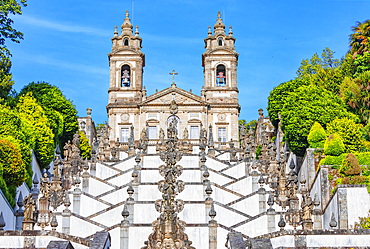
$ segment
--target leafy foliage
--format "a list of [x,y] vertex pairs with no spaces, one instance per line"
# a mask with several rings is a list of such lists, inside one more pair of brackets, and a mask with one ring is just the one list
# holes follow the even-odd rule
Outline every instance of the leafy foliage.
[[271,91],[269,96],[268,99],[268,108],[267,106],[268,113],[270,120],[275,127],[278,127],[279,119],[278,120],[278,115],[282,110],[288,95],[296,90],[300,87],[304,85],[308,85],[309,83],[307,80],[297,79],[280,84]]
[[284,139],[288,141],[290,149],[298,156],[303,156],[306,148],[308,147],[307,137],[312,126],[316,122],[324,125],[335,119],[337,117],[348,117],[356,120],[356,116],[346,110],[343,103],[339,97],[331,92],[313,85],[299,87],[295,92],[290,93],[286,98],[286,102],[281,112],[282,120],[282,128],[285,135]]
[[323,148],[325,143],[326,138],[327,136],[325,131],[323,127],[317,122],[315,122],[311,128],[307,138],[308,143],[310,148]]
[[261,155],[262,144],[261,146],[261,144],[257,146],[259,147],[256,148],[256,153],[254,154],[256,154],[255,158],[258,160],[260,155]]
[[59,144],[60,148],[63,148],[64,144],[69,140],[72,140],[73,136],[78,130],[77,112],[71,101],[67,99],[63,94],[59,88],[48,83],[44,82],[32,82],[23,88],[20,93],[19,96],[25,95],[26,93],[31,92],[38,102],[43,108],[47,117],[48,117],[50,124],[49,124],[55,136],[55,143]]
[[13,143],[6,139],[0,139],[0,188],[13,208],[16,205],[14,200],[16,192],[16,188],[24,182],[27,177],[27,174],[25,166],[22,160],[21,155],[19,151]]
[[349,36],[351,51],[353,53],[354,57],[358,54],[362,54],[366,52],[370,51],[369,43],[370,41],[370,19],[366,20],[362,23],[360,22],[356,22],[356,26],[354,26],[350,29],[354,32]]
[[14,83],[12,79],[12,74],[10,73],[11,65],[10,56],[9,52],[6,48],[2,47],[0,47],[0,55],[1,59],[0,64],[0,100],[1,98],[5,99],[9,94],[11,90]]
[[336,156],[340,155],[340,154],[344,153],[345,149],[345,147],[342,140],[340,136],[336,134],[331,134],[327,139],[324,146],[324,151],[325,155]]
[[247,123],[246,120],[242,119],[244,120],[239,120],[239,125],[244,125],[246,128],[248,132],[250,128],[251,126],[254,132],[255,131],[257,122],[256,120],[252,120]]
[[357,222],[355,222],[355,224],[354,228],[357,229],[370,229],[370,209],[369,211],[369,215],[366,217],[359,217],[359,223]]
[[80,151],[80,155],[84,158],[82,159],[86,159],[90,160],[91,158],[91,149],[92,149],[90,145],[89,146],[89,141],[86,136],[82,131],[79,131],[80,139],[79,145]]
[[19,102],[17,105],[19,116],[24,124],[27,134],[32,134],[31,139],[35,154],[39,162],[41,168],[45,168],[49,165],[53,158],[55,148],[54,143],[54,135],[48,124],[48,119],[44,113],[43,109],[36,101],[32,96],[32,93],[29,93],[24,96],[20,97]]
[[328,124],[327,128],[327,132],[330,134],[338,134],[342,139],[346,149],[346,152],[354,152],[359,151],[362,149],[363,145],[363,140],[361,131],[362,125],[360,124],[356,124],[356,123],[353,118],[343,117],[345,118],[337,118]]
[[27,6],[26,1],[27,0],[19,0],[21,1],[13,0],[3,0],[1,1],[0,10],[0,45],[4,45],[5,43],[5,39],[9,38],[12,41],[18,43],[20,39],[23,39],[23,34],[12,27],[13,22],[14,22],[9,16],[10,14],[14,15],[18,14],[21,15],[22,13],[21,7],[23,6]]

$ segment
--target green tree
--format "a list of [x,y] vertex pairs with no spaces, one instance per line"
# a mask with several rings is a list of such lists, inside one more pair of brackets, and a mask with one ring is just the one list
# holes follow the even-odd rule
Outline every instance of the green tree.
[[27,177],[26,182],[29,187],[31,187],[33,174],[31,164],[32,159],[30,150],[34,148],[33,138],[33,134],[27,133],[27,129],[16,111],[5,105],[0,105],[0,138],[5,139],[13,143],[17,147],[20,152],[22,157],[23,165],[27,171]]
[[55,148],[54,141],[54,136],[49,126],[48,121],[43,109],[36,101],[37,100],[32,97],[32,93],[28,93],[27,95],[21,96],[17,105],[17,109],[19,116],[24,124],[25,125],[27,134],[32,134],[31,139],[35,154],[37,158],[41,168],[45,168],[49,165],[53,158]]
[[0,55],[1,59],[0,64],[0,101],[8,96],[11,90],[14,83],[12,79],[12,74],[10,73],[11,65],[10,57],[9,52],[6,48],[2,47],[0,47]]
[[80,139],[79,145],[80,151],[80,155],[84,158],[82,159],[86,159],[90,160],[91,158],[91,146],[89,145],[89,141],[86,136],[82,131],[79,131]]
[[254,132],[255,131],[257,122],[256,120],[252,120],[247,123],[246,120],[242,119],[243,120],[239,120],[239,125],[244,125],[246,128],[248,132],[250,128],[251,126]]
[[346,117],[342,117],[344,118],[337,118],[335,119],[327,125],[327,132],[330,134],[335,134],[339,135],[342,139],[346,149],[346,152],[354,152],[359,151],[363,148],[364,144],[363,136],[361,131],[362,127],[362,125],[361,124],[357,124],[354,119]]
[[308,80],[302,79],[294,79],[296,80],[291,80],[287,82],[282,83],[276,87],[271,91],[269,96],[268,99],[268,104],[267,111],[268,109],[268,114],[273,125],[277,128],[278,126],[279,121],[278,117],[278,113],[281,112],[286,101],[287,96],[291,93],[295,91],[300,87],[304,85],[308,85],[309,84]]
[[307,137],[312,126],[316,122],[320,123],[324,127],[337,117],[348,117],[352,119],[358,119],[355,115],[347,111],[342,101],[338,96],[331,92],[313,85],[299,87],[296,91],[290,93],[285,100],[285,104],[281,110],[282,124],[282,129],[284,133],[284,138],[288,143],[291,150],[298,156],[303,156],[307,147],[308,147]]
[[77,112],[74,106],[70,100],[65,97],[59,88],[48,83],[44,82],[32,82],[24,87],[19,94],[19,96],[25,95],[26,93],[31,92],[36,99],[39,104],[44,108],[45,113],[49,120],[49,125],[53,132],[55,136],[55,142],[62,148],[67,141],[73,139],[73,134],[75,134],[78,130]]
[[325,131],[323,127],[318,122],[314,122],[314,123],[311,128],[307,138],[308,143],[310,148],[322,148],[324,147],[325,141],[327,136]]
[[349,41],[350,49],[353,55],[353,59],[354,57],[355,59],[357,54],[362,54],[365,52],[369,52],[370,50],[369,44],[370,38],[370,19],[368,20],[363,21],[365,22],[356,22],[356,25],[351,28],[351,29],[353,33],[349,35]]
[[16,194],[16,188],[22,184],[26,180],[27,176],[27,172],[20,153],[17,147],[7,139],[0,139],[0,188],[3,192],[13,208],[15,205],[14,199]]

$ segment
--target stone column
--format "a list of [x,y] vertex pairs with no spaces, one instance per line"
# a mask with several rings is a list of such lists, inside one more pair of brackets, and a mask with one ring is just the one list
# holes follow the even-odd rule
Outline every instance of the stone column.
[[251,174],[252,178],[252,192],[258,191],[258,182],[259,176],[257,172],[255,171],[254,170]]
[[348,216],[347,197],[347,189],[339,187],[338,185],[337,191],[338,203],[338,218],[339,216],[338,223],[339,223],[338,226],[339,229],[348,229]]
[[82,190],[77,187],[76,187],[73,193],[73,211],[74,213],[79,215],[80,213],[80,205]]
[[324,210],[329,201],[330,197],[329,185],[328,176],[328,170],[327,166],[320,165],[320,172],[321,190],[321,209]]
[[320,204],[319,198],[317,192],[314,197],[314,205],[313,216],[314,220],[313,229],[322,229],[322,212],[319,206]]
[[83,178],[82,183],[82,191],[86,193],[90,192],[89,191],[89,176],[90,176],[88,172],[83,172],[82,177]]
[[129,216],[129,212],[127,208],[127,204],[126,206],[125,204],[124,209],[122,212],[122,216],[125,218],[123,219],[125,220],[121,221],[120,228],[120,249],[129,249],[129,231],[130,223],[127,219]]
[[62,213],[62,233],[69,234],[70,234],[70,223],[71,211],[67,208],[69,207],[71,203],[70,202],[69,195],[70,194],[66,193],[66,198],[65,196],[64,204],[65,208]]
[[210,209],[209,215],[211,218],[208,223],[209,231],[209,249],[217,249],[217,230],[218,224],[216,220],[214,220],[215,215],[216,217],[216,212],[214,209],[214,205],[212,201],[211,207],[211,211]]
[[18,209],[15,214],[16,218],[15,230],[22,230],[23,227],[22,223],[24,218],[24,214],[23,207],[24,206],[23,201],[23,197],[22,192],[20,192],[18,198],[17,204],[19,208]]
[[129,211],[128,221],[131,223],[135,222],[134,221],[134,205],[135,201],[133,197],[132,199],[132,195],[134,194],[133,184],[131,182],[127,190],[129,197],[127,198],[125,206],[126,206],[128,213]]
[[313,148],[309,148],[307,149],[306,150],[307,170],[308,174],[307,177],[308,189],[311,189],[313,182],[314,179],[316,174],[315,166],[315,162],[314,153],[315,149]]
[[259,199],[259,213],[262,213],[266,211],[266,203],[265,196],[266,192],[264,188],[262,188],[262,187],[258,189]]

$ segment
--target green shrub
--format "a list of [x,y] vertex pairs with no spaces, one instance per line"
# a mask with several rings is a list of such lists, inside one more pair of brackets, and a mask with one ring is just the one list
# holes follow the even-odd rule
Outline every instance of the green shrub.
[[256,159],[258,159],[261,154],[262,145],[259,145],[256,150]]
[[325,155],[338,156],[342,154],[345,150],[345,147],[342,140],[340,136],[336,134],[331,134],[327,139],[324,146],[324,151]]
[[326,155],[324,159],[322,159],[319,163],[319,165],[341,165],[344,158],[345,158],[346,154],[342,154],[338,156],[334,156]]
[[88,160],[91,159],[91,146],[89,145],[89,141],[86,136],[82,131],[79,131],[80,139],[79,145],[80,151],[80,155],[85,159],[87,158]]
[[315,122],[311,128],[308,136],[307,139],[310,148],[323,148],[327,135],[326,137],[326,133],[324,129],[319,122]]
[[327,127],[327,132],[330,134],[338,134],[342,139],[346,149],[346,152],[354,152],[359,151],[363,148],[364,141],[362,137],[363,136],[361,131],[362,125],[355,122],[355,120],[347,117],[343,117],[345,118],[338,118],[329,123]]

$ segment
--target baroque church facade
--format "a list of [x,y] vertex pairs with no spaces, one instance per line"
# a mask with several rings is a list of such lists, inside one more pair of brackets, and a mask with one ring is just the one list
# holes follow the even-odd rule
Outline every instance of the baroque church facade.
[[[211,124],[215,138],[215,146],[220,142],[224,145],[231,140],[238,141],[238,119],[240,111],[240,106],[238,100],[237,72],[238,58],[239,54],[235,50],[235,41],[231,27],[228,34],[225,33],[225,27],[219,12],[213,33],[209,25],[208,37],[204,39],[205,45],[205,51],[202,55],[202,63],[204,74],[204,83],[200,96],[177,87],[174,79],[170,87],[148,96],[143,81],[143,71],[145,64],[145,56],[142,52],[142,38],[140,38],[137,25],[135,34],[127,12],[121,28],[121,34],[119,34],[116,27],[112,41],[112,51],[108,54],[110,69],[109,101],[107,107],[110,130],[110,142],[118,139],[122,142],[128,142],[131,126],[134,127],[135,140],[139,140],[142,128],[148,129],[150,140],[159,139],[166,129],[171,120],[176,119],[178,124],[179,138],[192,140],[198,140],[202,129],[207,130]],[[170,109],[171,102],[176,104]],[[172,75],[176,74],[173,70]]]

